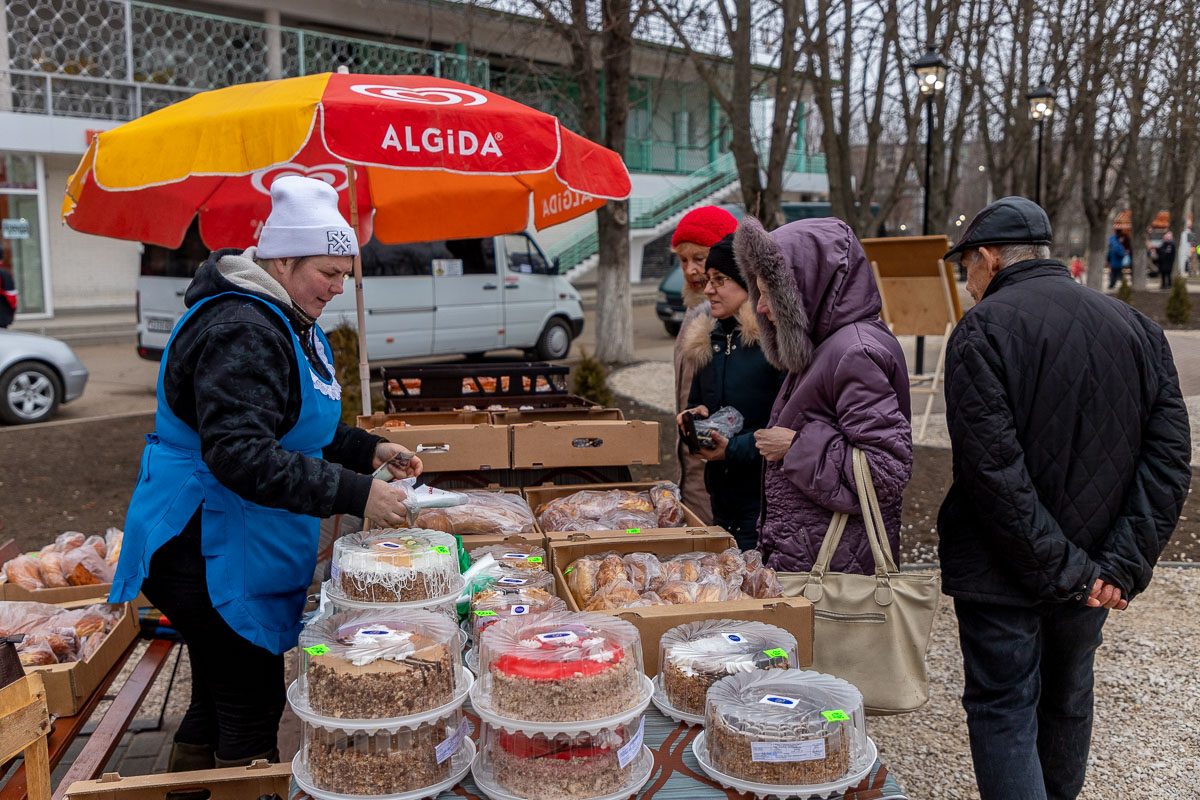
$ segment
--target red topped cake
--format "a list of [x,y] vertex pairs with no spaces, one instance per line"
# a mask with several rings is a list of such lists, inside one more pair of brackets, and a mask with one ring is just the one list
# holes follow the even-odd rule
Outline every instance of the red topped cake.
[[556,735],[513,733],[487,726],[484,735],[485,756],[491,763],[493,780],[499,787],[528,800],[584,800],[613,793],[626,781],[631,770],[630,764],[640,747],[640,741],[631,748],[625,747],[639,730],[637,722],[589,734],[560,733]]
[[480,637],[482,671],[490,677],[489,687],[480,687],[495,714],[531,722],[569,722],[606,718],[634,708],[642,699],[642,657],[639,633],[632,624],[605,615],[563,612],[552,612],[522,617],[511,617],[489,627]]

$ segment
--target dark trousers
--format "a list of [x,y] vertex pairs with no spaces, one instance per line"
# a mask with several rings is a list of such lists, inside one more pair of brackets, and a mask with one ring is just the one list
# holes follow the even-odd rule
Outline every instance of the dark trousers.
[[176,742],[214,747],[216,759],[235,762],[253,757],[266,757],[276,751],[278,727],[285,703],[284,658],[249,642],[230,628],[212,606],[206,583],[204,558],[201,554],[198,526],[189,525],[187,530],[160,548],[152,558],[143,593],[164,614],[186,641],[191,668],[191,698],[189,708],[175,736]]
[[1165,289],[1171,288],[1173,284],[1173,278],[1172,271],[1174,266],[1173,264],[1168,268],[1159,267],[1160,279],[1160,288]]
[[1109,290],[1115,288],[1120,282],[1123,276],[1123,267],[1110,267],[1110,277],[1108,286]]
[[737,542],[739,549],[745,551],[757,548],[758,532],[758,517],[747,519],[730,519],[719,517],[714,512],[714,525],[723,528],[733,535]]
[[1084,781],[1093,721],[1093,658],[1102,640],[1102,627],[1108,611],[1073,604],[1015,607],[955,600],[965,672],[963,705],[966,710],[973,762],[981,800],[1069,800],[1078,796]]

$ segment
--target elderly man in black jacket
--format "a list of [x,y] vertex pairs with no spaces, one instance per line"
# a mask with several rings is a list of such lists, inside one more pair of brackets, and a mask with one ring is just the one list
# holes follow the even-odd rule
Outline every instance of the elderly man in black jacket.
[[964,661],[966,708],[974,766],[982,800],[1035,800],[1077,797],[1084,780],[1093,716],[1093,660],[1108,609],[1122,609],[1148,586],[1154,566],[1175,527],[1191,481],[1189,422],[1170,348],[1161,328],[1129,305],[1074,283],[1066,266],[1049,258],[1051,227],[1044,210],[1024,197],[1006,197],[981,210],[947,258],[960,257],[968,270],[967,290],[977,302],[952,333],[947,352],[945,390],[955,478],[938,517],[943,592],[954,597]]

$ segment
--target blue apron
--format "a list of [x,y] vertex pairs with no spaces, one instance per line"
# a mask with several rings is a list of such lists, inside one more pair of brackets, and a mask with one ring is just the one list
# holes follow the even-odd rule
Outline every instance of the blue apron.
[[[127,513],[123,543],[109,602],[125,602],[136,597],[157,549],[183,531],[197,508],[201,506],[201,551],[205,559],[208,591],[213,605],[230,627],[251,642],[279,655],[296,645],[301,628],[300,619],[316,564],[320,520],[245,500],[219,482],[202,459],[199,434],[173,414],[165,398],[164,383],[171,343],[193,314],[214,297],[238,295],[267,306],[284,321],[291,335],[300,379],[301,403],[299,420],[279,441],[284,449],[317,458],[332,440],[341,414],[340,388],[335,379],[327,382],[313,370],[284,312],[272,304],[247,294],[231,292],[208,298],[192,306],[176,326],[166,349],[157,384],[156,432],[147,436],[138,481]],[[314,348],[332,376],[331,348],[319,326],[313,325]]]

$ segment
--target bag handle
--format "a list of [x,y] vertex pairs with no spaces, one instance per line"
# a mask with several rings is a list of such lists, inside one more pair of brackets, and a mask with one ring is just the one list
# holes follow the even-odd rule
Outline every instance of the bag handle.
[[[881,531],[886,530],[868,461],[864,452],[857,448],[852,448],[852,463],[864,526],[875,564],[875,574],[877,579],[876,600],[881,605],[891,604],[890,574],[899,571],[891,555],[890,548],[883,545]],[[823,595],[822,578],[829,569],[833,556],[846,528],[849,515],[838,511],[833,515],[802,595],[813,602],[818,602]]]

